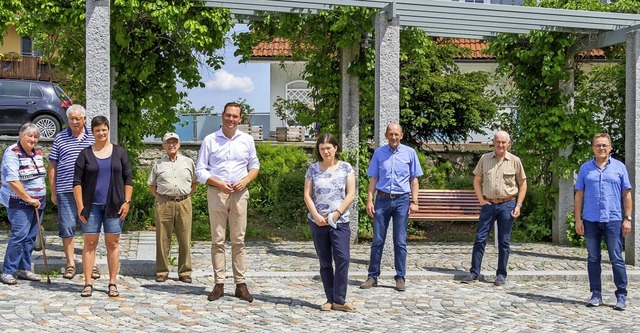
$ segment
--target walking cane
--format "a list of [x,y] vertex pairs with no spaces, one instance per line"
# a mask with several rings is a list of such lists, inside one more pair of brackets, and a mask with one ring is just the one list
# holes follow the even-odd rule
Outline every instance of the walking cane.
[[41,226],[40,218],[38,210],[38,208],[35,208],[35,212],[38,226],[38,231],[40,235],[42,249],[43,257],[47,279],[47,284],[51,284],[50,276],[48,266],[45,248],[45,242],[44,237]]

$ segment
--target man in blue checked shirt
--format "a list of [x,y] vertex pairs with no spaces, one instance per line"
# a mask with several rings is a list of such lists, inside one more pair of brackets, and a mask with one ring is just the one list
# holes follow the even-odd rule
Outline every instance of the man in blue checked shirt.
[[599,133],[594,136],[592,146],[595,157],[586,162],[580,167],[575,187],[574,209],[576,233],[585,237],[588,254],[588,272],[590,288],[592,295],[586,304],[587,307],[596,307],[602,304],[601,287],[601,240],[604,239],[612,267],[614,282],[617,288],[615,292],[616,302],[614,309],[623,311],[626,307],[627,285],[627,277],[625,263],[622,254],[622,237],[631,233],[632,205],[631,185],[626,167],[623,163],[611,157],[611,137],[605,133]]
[[[406,243],[408,220],[408,215],[418,210],[418,194],[419,186],[418,177],[423,175],[417,154],[414,149],[400,143],[403,136],[402,126],[393,123],[388,125],[385,134],[388,144],[380,147],[375,151],[370,163],[367,174],[370,178],[368,190],[366,210],[368,215],[373,218],[373,236],[368,273],[368,278],[359,288],[368,289],[377,285],[377,280],[380,274],[381,257],[388,227],[391,217],[393,220],[394,264],[396,272],[395,279],[397,292],[406,290],[405,282],[406,264]],[[373,200],[375,193],[375,205]]]

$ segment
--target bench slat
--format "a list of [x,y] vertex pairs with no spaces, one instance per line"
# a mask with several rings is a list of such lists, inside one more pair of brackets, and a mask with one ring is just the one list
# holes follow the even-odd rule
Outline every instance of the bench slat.
[[475,194],[474,190],[438,190],[424,189],[419,191],[418,196],[419,208],[417,212],[409,215],[409,219],[420,221],[478,221],[479,217],[480,207]]

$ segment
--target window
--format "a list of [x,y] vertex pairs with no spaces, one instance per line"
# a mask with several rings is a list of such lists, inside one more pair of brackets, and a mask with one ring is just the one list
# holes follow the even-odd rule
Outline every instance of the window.
[[307,85],[306,81],[299,80],[297,81],[293,81],[285,85],[286,95],[286,100],[296,100],[308,105],[312,104],[311,89]]
[[0,91],[2,91],[2,97],[17,98],[29,98],[30,94],[30,83],[22,82],[6,82],[2,84]]
[[24,56],[29,56],[33,55],[33,44],[32,40],[28,37],[23,36],[21,39],[21,54]]
[[42,98],[43,96],[42,92],[36,83],[31,83],[30,86],[30,90],[29,97],[32,98]]

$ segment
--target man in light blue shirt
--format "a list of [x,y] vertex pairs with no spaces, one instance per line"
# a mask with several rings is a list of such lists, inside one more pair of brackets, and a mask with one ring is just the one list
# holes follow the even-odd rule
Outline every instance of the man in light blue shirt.
[[[406,291],[405,281],[406,265],[406,241],[408,221],[408,215],[418,210],[418,194],[419,186],[418,177],[423,175],[421,167],[415,150],[400,143],[403,133],[400,124],[388,124],[385,134],[388,144],[380,147],[375,151],[370,163],[367,174],[370,178],[368,190],[366,210],[368,215],[373,218],[373,236],[368,273],[368,278],[359,288],[366,289],[376,286],[380,271],[382,253],[390,220],[393,219],[394,264],[396,272],[395,278],[397,291]],[[375,194],[375,206],[373,199]]]
[[[617,302],[613,309],[622,310],[626,309],[627,283],[627,276],[624,260],[622,256],[622,237],[631,233],[632,205],[631,186],[626,167],[622,162],[610,157],[611,147],[611,140],[609,134],[601,133],[594,136],[592,148],[595,158],[586,162],[580,167],[575,187],[574,211],[575,215],[575,229],[577,234],[585,236],[586,245],[588,253],[588,270],[590,289],[592,296],[585,306],[592,307],[598,306],[602,303],[601,288],[601,241],[603,237],[607,247],[615,284],[617,288],[615,292]],[[624,212],[621,204],[624,203]]]

